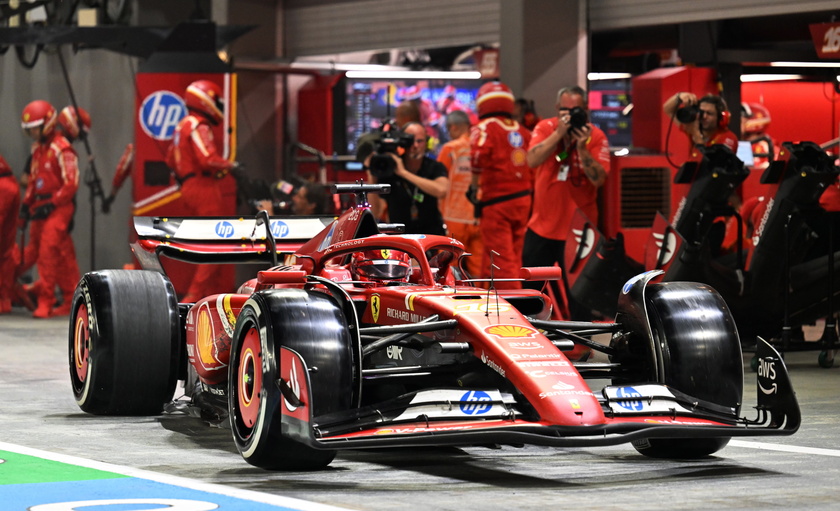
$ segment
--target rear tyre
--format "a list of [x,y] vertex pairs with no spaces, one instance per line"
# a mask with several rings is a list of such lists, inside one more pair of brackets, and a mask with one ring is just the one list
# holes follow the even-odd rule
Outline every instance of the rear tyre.
[[[684,281],[649,285],[644,293],[655,344],[661,347],[662,373],[656,376],[658,382],[697,398],[734,409],[736,414],[740,411],[743,392],[743,364],[739,337],[736,326],[728,307],[720,295],[709,286]],[[713,438],[688,438],[648,439],[633,442],[633,446],[642,454],[649,457],[686,459],[704,457],[714,453],[726,446],[730,437]]]
[[[284,428],[282,406],[287,406],[279,388],[281,348],[286,348],[300,355],[309,371],[310,389],[309,405],[313,416],[350,409],[353,398],[354,381],[352,341],[344,313],[333,297],[322,292],[299,289],[275,289],[256,293],[245,304],[238,317],[231,349],[228,396],[232,434],[237,448],[248,463],[268,470],[317,470],[325,467],[335,458],[335,451],[315,449],[302,442],[309,433],[310,424],[288,417]],[[296,382],[283,381],[293,387]]]
[[172,399],[177,381],[181,336],[176,294],[172,285],[166,277],[157,272],[132,270],[109,270],[84,274],[73,296],[69,337],[69,365],[72,389],[78,406],[87,413],[117,415],[156,415]]

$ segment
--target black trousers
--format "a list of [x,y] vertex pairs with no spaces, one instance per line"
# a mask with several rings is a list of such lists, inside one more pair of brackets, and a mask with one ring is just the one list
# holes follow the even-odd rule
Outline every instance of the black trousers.
[[[568,307],[571,315],[570,320],[587,321],[592,319],[592,312],[578,302],[571,296],[567,279],[564,261],[565,240],[556,240],[543,237],[529,229],[525,232],[522,260],[522,267],[545,266],[553,266],[556,262],[563,271],[562,287],[568,302]],[[523,287],[540,290],[546,283],[540,281],[524,282]],[[554,290],[556,296],[562,296],[556,286]],[[549,285],[557,286],[559,282],[550,282]]]

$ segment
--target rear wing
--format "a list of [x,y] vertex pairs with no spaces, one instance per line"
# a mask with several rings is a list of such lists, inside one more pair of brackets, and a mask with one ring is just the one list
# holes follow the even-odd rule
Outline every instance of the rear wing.
[[160,260],[161,256],[191,263],[276,263],[277,259],[294,253],[305,243],[325,229],[336,218],[332,216],[302,216],[269,218],[264,213],[255,217],[182,217],[178,218],[164,217],[134,217],[134,225],[138,240],[130,245],[142,268],[163,272]]

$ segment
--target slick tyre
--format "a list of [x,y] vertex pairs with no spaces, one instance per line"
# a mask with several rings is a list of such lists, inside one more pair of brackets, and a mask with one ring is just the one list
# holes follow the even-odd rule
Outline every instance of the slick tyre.
[[305,383],[307,375],[302,375],[297,382],[280,381],[281,348],[292,350],[302,358],[308,370],[310,402],[303,405],[310,406],[312,417],[349,409],[353,400],[354,381],[357,377],[353,368],[353,345],[344,313],[333,297],[322,292],[299,289],[275,289],[255,293],[245,304],[238,316],[231,349],[228,390],[229,413],[234,441],[243,458],[252,465],[270,470],[317,470],[325,467],[335,458],[335,451],[316,449],[306,444],[312,426],[289,416],[285,425],[282,406],[287,406],[279,385]]
[[[645,294],[654,343],[661,348],[662,371],[659,382],[694,397],[739,411],[743,393],[743,364],[739,337],[736,326],[728,307],[720,295],[709,286],[686,282],[671,282],[649,285]],[[713,454],[726,446],[730,437],[712,438],[669,438],[640,440],[632,443],[638,452],[649,457],[687,459],[704,457]]]
[[133,270],[109,270],[85,274],[77,286],[72,303],[69,337],[69,365],[72,388],[77,405],[86,413],[108,415],[154,415],[160,413],[164,405],[172,399],[177,381],[181,336],[176,294],[172,285],[166,277],[157,272]]

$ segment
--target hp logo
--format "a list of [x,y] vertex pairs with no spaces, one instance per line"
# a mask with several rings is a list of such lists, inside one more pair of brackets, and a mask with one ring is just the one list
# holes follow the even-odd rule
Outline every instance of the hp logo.
[[217,235],[222,238],[229,238],[233,236],[234,232],[234,227],[230,222],[226,221],[221,221],[216,224],[214,231]]
[[281,221],[276,221],[271,223],[271,232],[274,238],[281,238],[286,237],[289,233],[289,226],[285,222]]
[[140,124],[144,132],[150,137],[157,140],[167,140],[172,139],[176,125],[187,114],[187,108],[181,97],[171,91],[161,90],[153,93],[146,97],[141,104],[139,115]]
[[480,415],[486,413],[492,409],[492,399],[486,392],[480,391],[468,391],[461,398],[460,410],[467,415]]
[[[632,387],[620,387],[617,391],[617,397],[622,398],[642,398],[641,394],[635,389]],[[634,400],[632,401],[619,401],[618,404],[623,408],[633,411],[641,411],[643,407],[643,404],[641,400]]]

